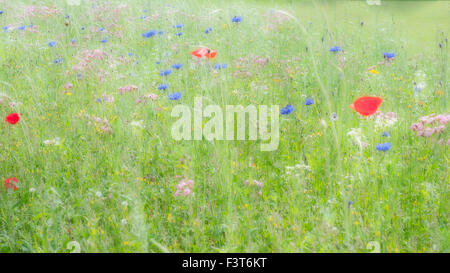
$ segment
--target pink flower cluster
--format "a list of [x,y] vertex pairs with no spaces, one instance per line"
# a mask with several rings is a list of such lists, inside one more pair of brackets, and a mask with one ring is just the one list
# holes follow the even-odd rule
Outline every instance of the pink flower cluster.
[[138,89],[139,88],[135,85],[127,85],[123,87],[119,87],[118,90],[119,91],[121,95],[125,93],[128,93],[132,91],[137,91]]
[[[417,136],[427,137],[431,137],[434,135],[438,135],[444,132],[448,123],[450,122],[450,114],[442,114],[436,115],[432,114],[432,115],[425,116],[420,118],[418,123],[413,123],[410,128],[417,133]],[[441,139],[439,142],[441,145],[444,141]],[[450,145],[450,139],[447,141],[447,145]]]
[[174,197],[181,196],[187,196],[192,195],[193,191],[193,189],[194,181],[189,179],[183,178],[176,187],[177,189],[175,193],[174,192]]
[[48,17],[53,15],[57,15],[61,14],[62,10],[54,6],[53,7],[41,6],[35,6],[29,5],[31,6],[24,6],[23,9],[23,14],[19,17],[21,18],[37,16],[42,17]]
[[258,70],[264,68],[266,64],[270,61],[270,57],[265,57],[255,56],[251,54],[247,57],[240,57],[237,61],[233,61],[237,69],[235,70],[234,75],[236,77],[251,77],[252,75],[253,74],[249,71],[252,70],[255,66]]
[[153,93],[148,93],[150,94],[146,94],[136,99],[135,103],[138,104],[142,102],[146,103],[149,100],[155,101],[158,97],[159,96]]
[[94,122],[96,126],[96,127],[100,132],[105,133],[112,134],[112,128],[110,124],[106,118],[103,119],[99,117],[95,117],[88,115],[90,114],[85,114],[84,117],[88,120],[88,124],[91,124],[91,122]]
[[262,195],[263,182],[261,181],[254,180],[250,181],[245,179],[244,184],[250,186],[254,186],[258,188],[259,189],[258,194],[261,195]]
[[107,53],[99,49],[94,49],[96,50],[84,50],[78,55],[79,63],[71,68],[75,71],[82,71],[88,68],[92,61],[97,60],[102,60],[109,56]]

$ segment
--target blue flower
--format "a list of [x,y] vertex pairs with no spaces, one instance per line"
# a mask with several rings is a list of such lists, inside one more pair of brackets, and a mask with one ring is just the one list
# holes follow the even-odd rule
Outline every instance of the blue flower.
[[384,152],[390,150],[392,148],[392,144],[388,142],[387,143],[379,144],[376,145],[376,149],[379,151],[383,151]]
[[176,92],[168,95],[169,100],[179,100],[181,97],[182,96],[180,92]]
[[108,40],[105,38],[100,41],[102,43],[106,43]]
[[158,90],[166,90],[168,88],[168,84],[162,84],[158,86]]
[[308,98],[307,100],[306,98],[305,105],[307,105],[308,106],[314,104],[314,99],[310,98]]
[[75,39],[71,39],[71,43],[74,44],[76,43],[76,40]]
[[102,27],[97,30],[101,32],[105,31],[105,28]]
[[4,11],[2,10],[0,10],[0,15],[4,13]]
[[142,34],[142,37],[147,38],[154,37],[152,36],[156,35],[157,32],[155,30],[151,30]]
[[165,33],[162,31],[158,31],[158,35],[163,35]]
[[174,64],[173,63],[172,68],[179,70],[178,69],[182,68],[183,64],[179,63],[181,64]]
[[54,47],[56,44],[56,42],[54,41],[50,41],[48,44],[49,47]]
[[214,69],[224,69],[228,66],[225,64],[215,64],[214,67]]
[[56,64],[64,62],[63,61],[63,59],[62,58],[58,58],[54,60],[53,63]]
[[3,26],[2,28],[6,33],[8,31],[9,27],[7,26]]
[[348,200],[348,207],[351,207],[352,204],[353,206],[354,202],[350,200],[349,202]]
[[85,30],[85,29],[84,25],[82,28],[81,26],[81,30]]
[[391,52],[384,52],[384,58],[390,59],[395,57],[396,55],[395,53]]
[[206,34],[207,34],[212,31],[212,28],[210,27],[208,28],[204,31]]
[[294,111],[294,109],[292,105],[287,104],[286,107],[281,108],[280,110],[280,114],[285,115],[287,115]]
[[331,52],[337,52],[342,51],[341,46],[335,46],[333,47],[332,47],[328,50]]
[[184,26],[184,24],[178,24],[173,26],[175,27],[173,28],[183,28]]
[[145,16],[141,16],[140,19],[145,19],[147,17]]
[[167,69],[166,70],[160,71],[160,76],[167,76],[171,74],[173,72],[171,70]]
[[27,27],[23,26],[20,26],[16,29],[21,30],[23,30]]
[[381,135],[385,137],[390,137],[390,134],[387,132],[385,132]]
[[154,62],[159,65],[161,62],[159,61]]
[[176,36],[180,36],[184,34],[181,32],[175,34]]
[[242,21],[242,17],[240,16],[235,16],[232,18],[232,22],[234,23],[238,23]]

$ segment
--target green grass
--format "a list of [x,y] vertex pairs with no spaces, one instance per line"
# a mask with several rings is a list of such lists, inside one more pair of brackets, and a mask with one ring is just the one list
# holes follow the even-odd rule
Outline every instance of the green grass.
[[[67,243],[77,241],[83,252],[369,252],[368,242],[379,242],[381,252],[446,252],[450,251],[449,212],[448,146],[417,136],[409,127],[423,115],[448,113],[448,1],[384,2],[382,7],[368,6],[365,1],[188,1],[133,1],[116,16],[111,11],[123,1],[103,1],[107,11],[94,13],[91,3],[83,0],[81,6],[67,6],[64,1],[30,1],[1,2],[0,26],[36,25],[37,33],[14,29],[0,34],[0,119],[13,112],[22,113],[20,122],[14,126],[2,121],[0,125],[0,181],[12,176],[19,179],[18,191],[0,189],[0,252],[68,252]],[[294,105],[293,114],[280,117],[280,144],[275,152],[260,152],[259,141],[174,141],[170,134],[172,108],[178,104],[193,105],[194,96],[205,96],[204,104],[235,105]],[[379,111],[396,113],[399,121],[389,128],[376,128],[374,120],[360,117],[348,107],[357,97],[376,94],[384,99]],[[211,63],[225,63],[229,66],[215,74],[202,62],[193,61],[190,52],[202,45],[218,50],[218,55]],[[84,49],[104,50],[110,57],[92,62],[92,67],[79,77],[72,69],[79,61],[76,56]],[[61,10],[61,14],[46,17],[32,16],[19,17],[26,5],[54,5]],[[179,179],[174,176],[184,176],[195,181],[193,196],[173,198]],[[106,134],[83,118],[84,114],[108,119],[114,133]],[[174,71],[164,80],[170,84],[167,91],[156,90],[161,81],[159,71],[181,62],[182,69]],[[369,146],[361,150],[347,135],[351,128],[360,128]],[[237,61],[250,55],[271,58],[265,67]],[[425,74],[426,87],[419,93],[412,91],[418,69]],[[383,51],[399,54],[390,66],[377,65],[383,58]],[[248,179],[264,180],[262,194],[243,183]],[[158,100],[135,104],[136,98],[149,93],[159,94]],[[128,84],[138,85],[139,91],[120,95],[117,89]],[[140,34],[153,29],[164,31],[164,35],[145,39]],[[94,100],[104,93],[115,97],[114,103],[99,103]],[[375,145],[390,141],[394,148],[384,153],[376,150]],[[180,101],[169,101],[166,95],[177,90],[184,94]],[[297,164],[307,165],[289,175],[285,167]],[[60,145],[44,145],[43,140],[61,138]],[[332,54],[328,48],[341,45],[344,52]],[[145,21],[139,17],[160,14],[160,19]],[[69,82],[74,83],[69,96],[62,87]],[[235,14],[244,18],[240,24],[230,23]],[[136,128],[129,123],[141,120],[144,128]],[[98,77],[99,69],[108,73],[102,82]],[[314,104],[306,107],[303,100],[314,97]],[[379,75],[366,72],[374,64]],[[57,41],[56,48],[47,47],[48,41]],[[182,23],[185,27],[179,31],[171,26]],[[95,30],[105,26],[110,35]],[[53,64],[55,58],[63,58],[63,64]],[[388,139],[381,136],[385,130],[392,136]],[[203,33],[208,26],[214,28],[210,34]],[[76,39],[77,47],[70,46],[70,39]],[[441,138],[449,139],[448,127]],[[8,102],[21,102],[14,109]],[[330,118],[332,112],[337,113],[337,121]],[[108,36],[108,43],[99,41]],[[179,38],[173,34],[183,32]],[[275,14],[284,20],[277,21]]]

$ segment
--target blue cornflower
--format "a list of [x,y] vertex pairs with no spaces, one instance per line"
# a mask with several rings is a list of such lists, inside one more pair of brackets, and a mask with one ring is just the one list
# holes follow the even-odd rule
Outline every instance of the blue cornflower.
[[76,40],[75,39],[71,39],[71,43],[74,44],[76,43]]
[[66,16],[63,18],[68,19],[71,17],[69,15],[64,15]]
[[158,86],[158,90],[166,90],[168,88],[168,84],[162,84]]
[[175,27],[173,28],[183,28],[184,26],[184,24],[178,24],[173,26]]
[[54,41],[50,41],[48,44],[49,47],[54,47],[56,44],[56,42]]
[[181,98],[182,94],[180,92],[176,92],[168,95],[169,100],[179,100]]
[[392,144],[388,142],[387,143],[379,144],[376,145],[376,149],[379,151],[383,151],[384,152],[390,150],[392,148]]
[[159,61],[154,62],[157,64],[158,64],[162,63]]
[[9,27],[7,26],[3,26],[2,28],[6,33],[8,31]]
[[159,32],[158,30],[158,35],[163,35],[164,33],[164,32],[160,30]]
[[305,100],[305,105],[309,106],[310,105],[314,104],[314,99],[313,98],[309,98]]
[[105,28],[101,27],[97,30],[101,32],[105,31]]
[[174,64],[173,63],[172,68],[179,70],[178,69],[182,68],[183,64],[179,63],[180,64]]
[[208,28],[204,31],[206,34],[207,34],[212,31],[212,28],[210,27]]
[[280,110],[280,114],[285,115],[287,115],[294,111],[294,109],[292,105],[287,104],[286,107],[281,108]]
[[171,70],[167,69],[166,70],[160,71],[160,76],[167,76],[171,74],[173,72]]
[[146,13],[148,12],[148,9],[144,9],[143,12]]
[[354,202],[350,200],[349,202],[348,200],[348,207],[351,207],[352,204],[353,206]]
[[105,38],[100,41],[102,43],[106,43],[108,40]]
[[53,63],[55,64],[62,63],[63,62],[63,58],[58,58],[54,60]]
[[145,16],[141,16],[140,19],[145,19],[147,17]]
[[142,34],[142,37],[147,38],[154,37],[152,36],[156,35],[157,32],[155,30],[151,30]]
[[25,26],[20,26],[16,29],[21,30],[23,30],[27,27]]
[[85,27],[83,26],[82,25],[81,30],[85,30]]
[[238,23],[242,21],[242,17],[240,16],[235,16],[232,18],[232,22],[234,23]]
[[395,53],[391,52],[384,52],[384,58],[390,59],[395,57],[396,55]]
[[385,132],[381,135],[385,137],[390,137],[390,134],[387,132]]
[[129,51],[128,56],[134,56],[134,53],[130,52]]
[[224,69],[228,66],[225,64],[215,64],[214,67],[214,69]]
[[2,10],[0,10],[0,15],[4,13],[4,11]]
[[342,51],[341,46],[335,46],[333,47],[332,47],[328,50],[331,52],[337,52]]
[[175,34],[176,36],[180,36],[184,34],[181,32]]

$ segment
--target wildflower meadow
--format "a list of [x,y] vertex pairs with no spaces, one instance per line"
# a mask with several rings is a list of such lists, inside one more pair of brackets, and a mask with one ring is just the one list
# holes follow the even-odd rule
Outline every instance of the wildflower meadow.
[[176,0],[172,1],[66,0],[0,0],[0,252],[383,252],[450,252],[449,209],[449,155],[448,34],[450,23],[448,1],[260,1]]

